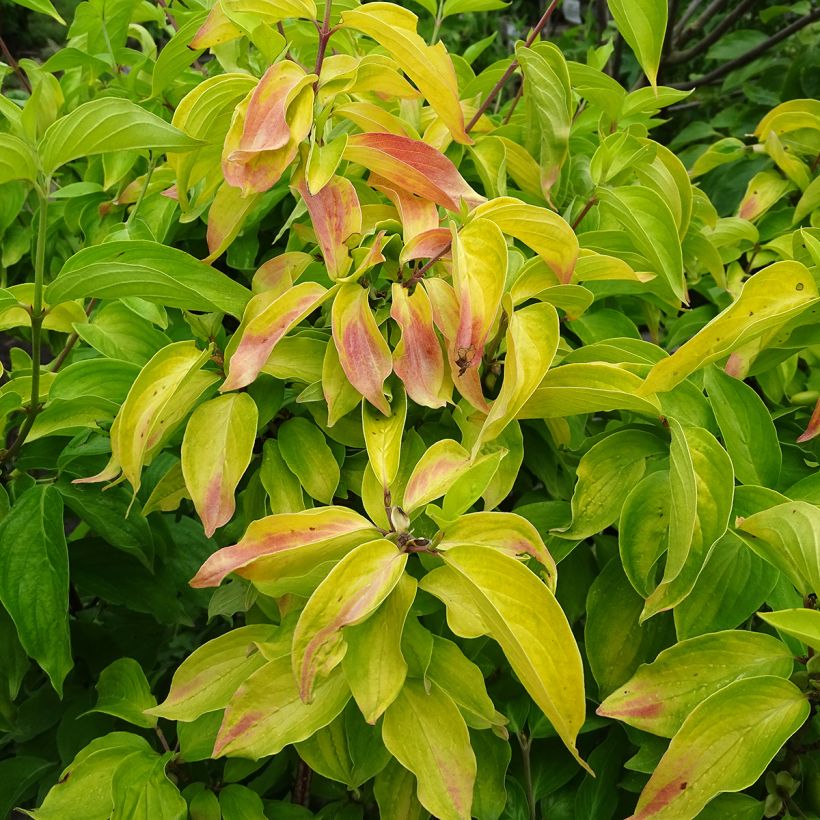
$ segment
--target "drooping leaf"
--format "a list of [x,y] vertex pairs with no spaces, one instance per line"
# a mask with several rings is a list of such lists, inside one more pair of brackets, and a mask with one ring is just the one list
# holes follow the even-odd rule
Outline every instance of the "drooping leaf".
[[399,582],[407,560],[407,554],[400,552],[392,542],[383,539],[362,544],[339,561],[309,599],[297,622],[293,644],[293,669],[302,699],[307,703],[311,702],[315,681],[326,677],[341,661],[346,650],[342,628],[361,623],[381,605]]
[[733,682],[701,703],[684,721],[641,794],[634,816],[635,820],[677,820],[682,817],[694,817],[715,795],[725,791],[740,791],[756,782],[776,753],[809,716],[809,703],[795,685],[781,678],[763,676]]
[[111,715],[145,728],[153,728],[156,724],[156,717],[144,714],[144,710],[156,707],[156,700],[151,693],[144,671],[138,662],[131,658],[118,658],[101,672],[96,686],[97,694],[97,703],[92,711]]
[[476,775],[476,759],[471,747],[467,726],[454,701],[434,683],[427,689],[422,681],[408,678],[398,696],[386,711],[382,731],[385,744],[390,752],[402,765],[416,776],[418,799],[424,807],[442,820],[468,820],[471,815],[473,788]]
[[36,660],[48,675],[54,689],[61,695],[64,678],[73,666],[70,644],[68,607],[69,581],[68,555],[64,530],[62,497],[55,488],[46,484],[38,484],[25,491],[0,523],[0,542],[3,548],[3,559],[0,563],[0,600],[14,622],[21,645],[29,656]]
[[711,695],[736,680],[766,675],[786,678],[792,673],[793,661],[791,653],[783,643],[767,635],[733,630],[708,634],[682,641],[660,653],[652,663],[640,667],[632,678],[617,689],[599,706],[598,714],[615,718],[643,730],[664,737],[673,737],[694,708]]
[[820,613],[814,610],[804,608],[800,609],[781,610],[773,612],[761,612],[757,615],[763,620],[773,626],[779,631],[794,637],[813,648],[820,645]]
[[232,518],[236,507],[234,495],[238,484],[250,463],[256,434],[258,412],[255,402],[246,392],[218,397],[199,406],[188,421],[181,449],[181,466],[186,486],[208,537]]
[[607,0],[607,4],[614,19],[619,32],[632,50],[651,85],[656,87],[658,70],[661,62],[661,54],[667,27],[668,9],[665,0]]

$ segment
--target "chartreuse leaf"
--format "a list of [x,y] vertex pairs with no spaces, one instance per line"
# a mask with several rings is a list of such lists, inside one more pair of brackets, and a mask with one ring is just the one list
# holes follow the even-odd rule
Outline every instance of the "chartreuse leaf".
[[472,463],[468,451],[452,439],[438,440],[426,450],[413,469],[404,491],[403,508],[409,513],[445,494],[458,478],[464,475],[470,468]]
[[407,562],[407,554],[399,551],[395,544],[385,539],[364,543],[341,559],[317,588],[303,609],[295,629],[293,644],[293,671],[299,686],[300,695],[305,702],[311,702],[314,683],[317,678],[324,678],[340,663],[346,650],[341,628],[362,622],[380,606],[398,583]]
[[444,820],[469,820],[476,772],[476,759],[471,747],[467,725],[453,699],[433,682],[428,687],[419,679],[408,679],[396,699],[386,711],[382,728],[383,740],[390,753],[417,778],[417,796],[422,805],[435,816]]
[[683,641],[661,652],[653,663],[642,665],[632,678],[607,697],[597,711],[599,715],[614,718],[642,730],[664,737],[673,737],[693,709],[711,695],[736,680],[766,675],[788,678],[795,662],[787,646],[771,636],[751,632],[730,630],[703,635]]
[[287,745],[304,740],[331,722],[344,708],[350,697],[350,690],[340,669],[335,670],[315,684],[312,701],[308,704],[301,699],[294,676],[290,657],[286,655],[267,663],[246,679],[233,696],[227,707],[214,749],[214,757],[233,756],[257,759],[278,753]]
[[465,129],[464,118],[459,100],[459,92],[455,69],[443,43],[439,42],[432,46],[427,45],[416,31],[418,19],[412,12],[392,3],[376,2],[342,12],[340,24],[366,34],[385,49],[423,94],[457,142],[468,144],[472,142]]
[[734,681],[702,702],[684,721],[640,796],[634,816],[635,820],[679,820],[683,817],[693,817],[716,795],[725,791],[740,791],[756,782],[774,756],[805,721],[810,712],[808,700],[795,685],[779,677],[763,676]]
[[379,531],[366,519],[352,510],[341,507],[328,506],[299,512],[273,515],[253,522],[237,544],[217,551],[205,562],[191,582],[195,588],[217,586],[229,573],[234,572],[250,580],[262,591],[275,597],[282,594],[278,589],[284,579],[299,578],[325,569],[318,579],[324,578],[329,565],[335,563],[355,546],[379,537]]
[[807,595],[820,589],[820,508],[805,501],[794,501],[776,505],[743,519],[738,519],[736,532],[754,552],[785,574],[801,594]]
[[78,753],[70,765],[63,771],[57,784],[50,789],[39,809],[25,812],[36,820],[62,820],[68,817],[82,817],[91,820],[103,820],[114,816],[115,798],[112,788],[113,780],[120,767],[130,767],[139,761],[161,759],[151,748],[144,738],[125,732],[114,732],[93,740]]
[[342,634],[348,647],[342,661],[343,670],[357,705],[368,724],[374,724],[394,700],[403,686],[407,673],[407,665],[400,648],[402,633],[407,616],[416,594],[416,581],[410,575],[402,575],[397,584],[384,601],[366,620],[358,625],[345,627]]
[[671,608],[685,598],[691,591],[714,545],[726,531],[734,495],[734,476],[730,458],[711,433],[699,427],[684,427],[673,418],[668,421],[672,434],[670,453],[670,501],[667,557],[662,580],[648,598],[642,619]]
[[257,624],[237,628],[198,647],[177,669],[173,677],[169,694],[163,703],[147,710],[149,715],[185,722],[194,721],[203,714],[224,708],[230,700],[237,688],[254,672],[265,664],[266,660],[256,647],[258,643],[273,641],[277,636],[280,627],[264,624]]
[[619,32],[633,51],[640,65],[653,87],[657,85],[657,77],[667,25],[668,9],[666,0],[607,0],[607,4],[614,19]]
[[103,97],[83,104],[55,122],[47,129],[40,144],[39,151],[44,172],[49,176],[62,165],[78,158],[108,152],[151,149],[162,151],[188,151],[201,144],[160,118],[127,99],[111,97]]
[[820,646],[820,612],[803,608],[799,609],[782,610],[773,612],[761,612],[757,615],[763,620],[773,626],[780,632],[793,636],[812,648]]
[[497,438],[514,418],[542,381],[553,359],[559,340],[558,316],[553,305],[541,302],[513,312],[512,305],[508,305],[509,326],[506,335],[506,354],[504,362],[504,378],[501,389],[490,410],[473,448],[473,457],[477,454],[482,445]]
[[255,402],[246,392],[215,398],[199,406],[187,424],[181,450],[181,464],[186,486],[208,537],[232,518],[236,508],[234,493],[251,460],[256,435],[258,411]]
[[64,530],[62,497],[52,485],[38,484],[25,491],[15,502],[10,511],[0,523],[0,542],[3,546],[3,559],[0,563],[0,601],[13,620],[22,647],[46,672],[55,690],[61,695],[63,682],[73,663],[70,645],[68,614],[69,577],[67,548]]
[[112,715],[135,725],[150,729],[156,725],[156,717],[143,712],[157,705],[156,700],[151,693],[150,687],[140,664],[132,658],[125,657],[118,659],[110,664],[101,672],[96,686],[97,694],[97,703],[91,711]]
[[562,418],[580,414],[620,410],[628,410],[652,416],[660,416],[660,408],[657,398],[646,391],[641,395],[636,395],[644,383],[641,378],[617,365],[597,362],[566,364],[549,370],[539,386],[522,408],[518,415],[519,419],[542,418]]
[[[463,546],[453,548],[442,554],[447,566],[434,570],[420,582],[420,586],[446,602],[449,619],[451,609],[473,629],[488,635],[498,642],[513,670],[531,697],[548,718],[571,753],[583,765],[574,743],[585,716],[583,673],[580,655],[565,615],[548,587],[523,565],[508,555],[485,546]],[[438,587],[447,590],[443,595]],[[449,595],[450,587],[456,595]]]
[[174,784],[165,773],[165,768],[173,754],[169,753],[163,756],[155,755],[134,755],[118,767],[111,782],[111,792],[114,803],[114,810],[111,820],[124,820],[128,818],[150,817],[159,820],[186,820],[188,806]]
[[737,478],[741,483],[770,487],[774,486],[779,478],[782,456],[774,424],[766,406],[755,390],[717,367],[710,367],[705,372],[705,386],[727,450],[732,461]]
[[513,557],[528,556],[535,558],[548,573],[548,586],[554,591],[557,569],[554,561],[535,526],[528,520],[517,514],[497,511],[483,511],[459,516],[454,522],[445,526],[436,545],[437,550],[447,550],[455,546],[472,545],[491,547],[501,551]]
[[61,24],[65,26],[65,22],[56,9],[50,0],[12,0],[18,5],[30,9],[39,13],[48,15]]
[[724,357],[741,346],[756,339],[766,332],[781,326],[818,300],[817,285],[806,267],[795,261],[776,262],[756,273],[745,282],[738,298],[670,356],[657,362],[649,373],[640,391],[642,395],[670,390],[692,372]]
[[562,537],[580,540],[598,533],[617,520],[627,496],[632,488],[644,476],[647,458],[665,453],[666,447],[662,439],[645,430],[626,429],[617,431],[592,446],[582,457],[576,472],[578,478],[571,501],[573,518],[570,526],[563,531],[556,530]]
[[330,504],[338,486],[340,477],[339,467],[322,431],[305,418],[298,417],[287,420],[279,429],[278,435],[279,450],[287,466],[299,479],[302,485],[309,495],[325,504]]
[[55,279],[46,289],[46,301],[51,304],[80,298],[116,299],[133,295],[166,306],[206,312],[223,312],[239,318],[252,294],[248,289],[181,250],[146,240],[130,240],[109,242],[84,248],[68,259]]
[[609,189],[601,189],[598,194],[599,200],[612,217],[619,222],[639,253],[649,262],[649,269],[665,281],[675,296],[682,301],[687,301],[683,267],[682,250],[675,219],[668,205],[658,193],[650,188],[638,186],[628,186]]
[[25,180],[31,182],[35,181],[37,177],[37,160],[36,156],[28,144],[18,137],[5,133],[0,135],[0,185],[15,180]]
[[395,392],[391,402],[390,414],[386,416],[377,410],[368,402],[362,402],[362,424],[369,463],[379,481],[386,491],[398,474],[402,440],[407,411],[407,399],[404,391],[400,386]]

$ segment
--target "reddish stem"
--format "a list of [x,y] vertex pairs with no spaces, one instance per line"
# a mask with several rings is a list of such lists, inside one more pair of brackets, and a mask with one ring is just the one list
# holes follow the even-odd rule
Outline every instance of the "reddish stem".
[[572,229],[575,230],[580,223],[597,201],[597,199],[595,196],[591,196],[585,204],[583,208],[579,214],[571,224]]
[[22,70],[19,64],[11,53],[2,37],[0,37],[0,51],[8,64],[16,75],[25,89],[30,95],[32,92],[32,87],[26,75]]
[[326,0],[323,20],[321,28],[319,30],[319,43],[316,62],[314,72],[318,77],[320,73],[326,53],[328,42],[333,31],[330,27],[330,23],[332,0]]
[[[505,85],[518,67],[518,60],[514,58],[510,65],[499,80],[492,89],[487,97],[466,126],[465,130],[469,133],[489,107],[495,98]],[[551,16],[558,4],[559,0],[552,0],[552,1],[532,31],[525,43],[525,47],[530,48],[548,22]]]

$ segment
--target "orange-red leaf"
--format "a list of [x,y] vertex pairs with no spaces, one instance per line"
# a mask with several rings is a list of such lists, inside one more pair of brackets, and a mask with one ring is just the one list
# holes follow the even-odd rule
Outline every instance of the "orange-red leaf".
[[405,190],[420,196],[453,211],[459,211],[462,199],[470,207],[475,207],[486,199],[472,189],[459,173],[454,164],[441,152],[421,141],[389,133],[364,133],[351,135],[343,155],[345,159],[359,164]]

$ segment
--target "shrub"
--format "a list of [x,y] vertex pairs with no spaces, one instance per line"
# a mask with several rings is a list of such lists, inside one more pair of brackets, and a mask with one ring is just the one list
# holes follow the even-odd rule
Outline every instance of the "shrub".
[[[574,62],[539,35],[556,7],[554,1],[512,56],[483,70],[419,36],[415,14],[390,3],[220,0],[212,7],[87,0],[78,6],[65,46],[42,65],[27,60],[15,67],[26,98],[0,97],[0,231],[3,279],[0,319],[15,335],[0,404],[8,436],[0,529],[0,715],[8,753],[0,762],[2,809],[29,804],[31,817],[439,817],[694,818],[805,815],[818,809],[818,679],[820,539],[818,324],[820,102],[800,97],[773,107],[748,135],[724,136],[684,162],[649,134],[690,92],[656,84],[667,23],[666,3],[610,0],[611,16],[651,85],[628,92],[605,71],[611,43]],[[481,11],[499,2],[448,0],[442,10]],[[740,189],[707,196],[715,177],[742,180]],[[504,91],[515,73],[522,93]],[[48,13],[49,0],[25,0]]]

